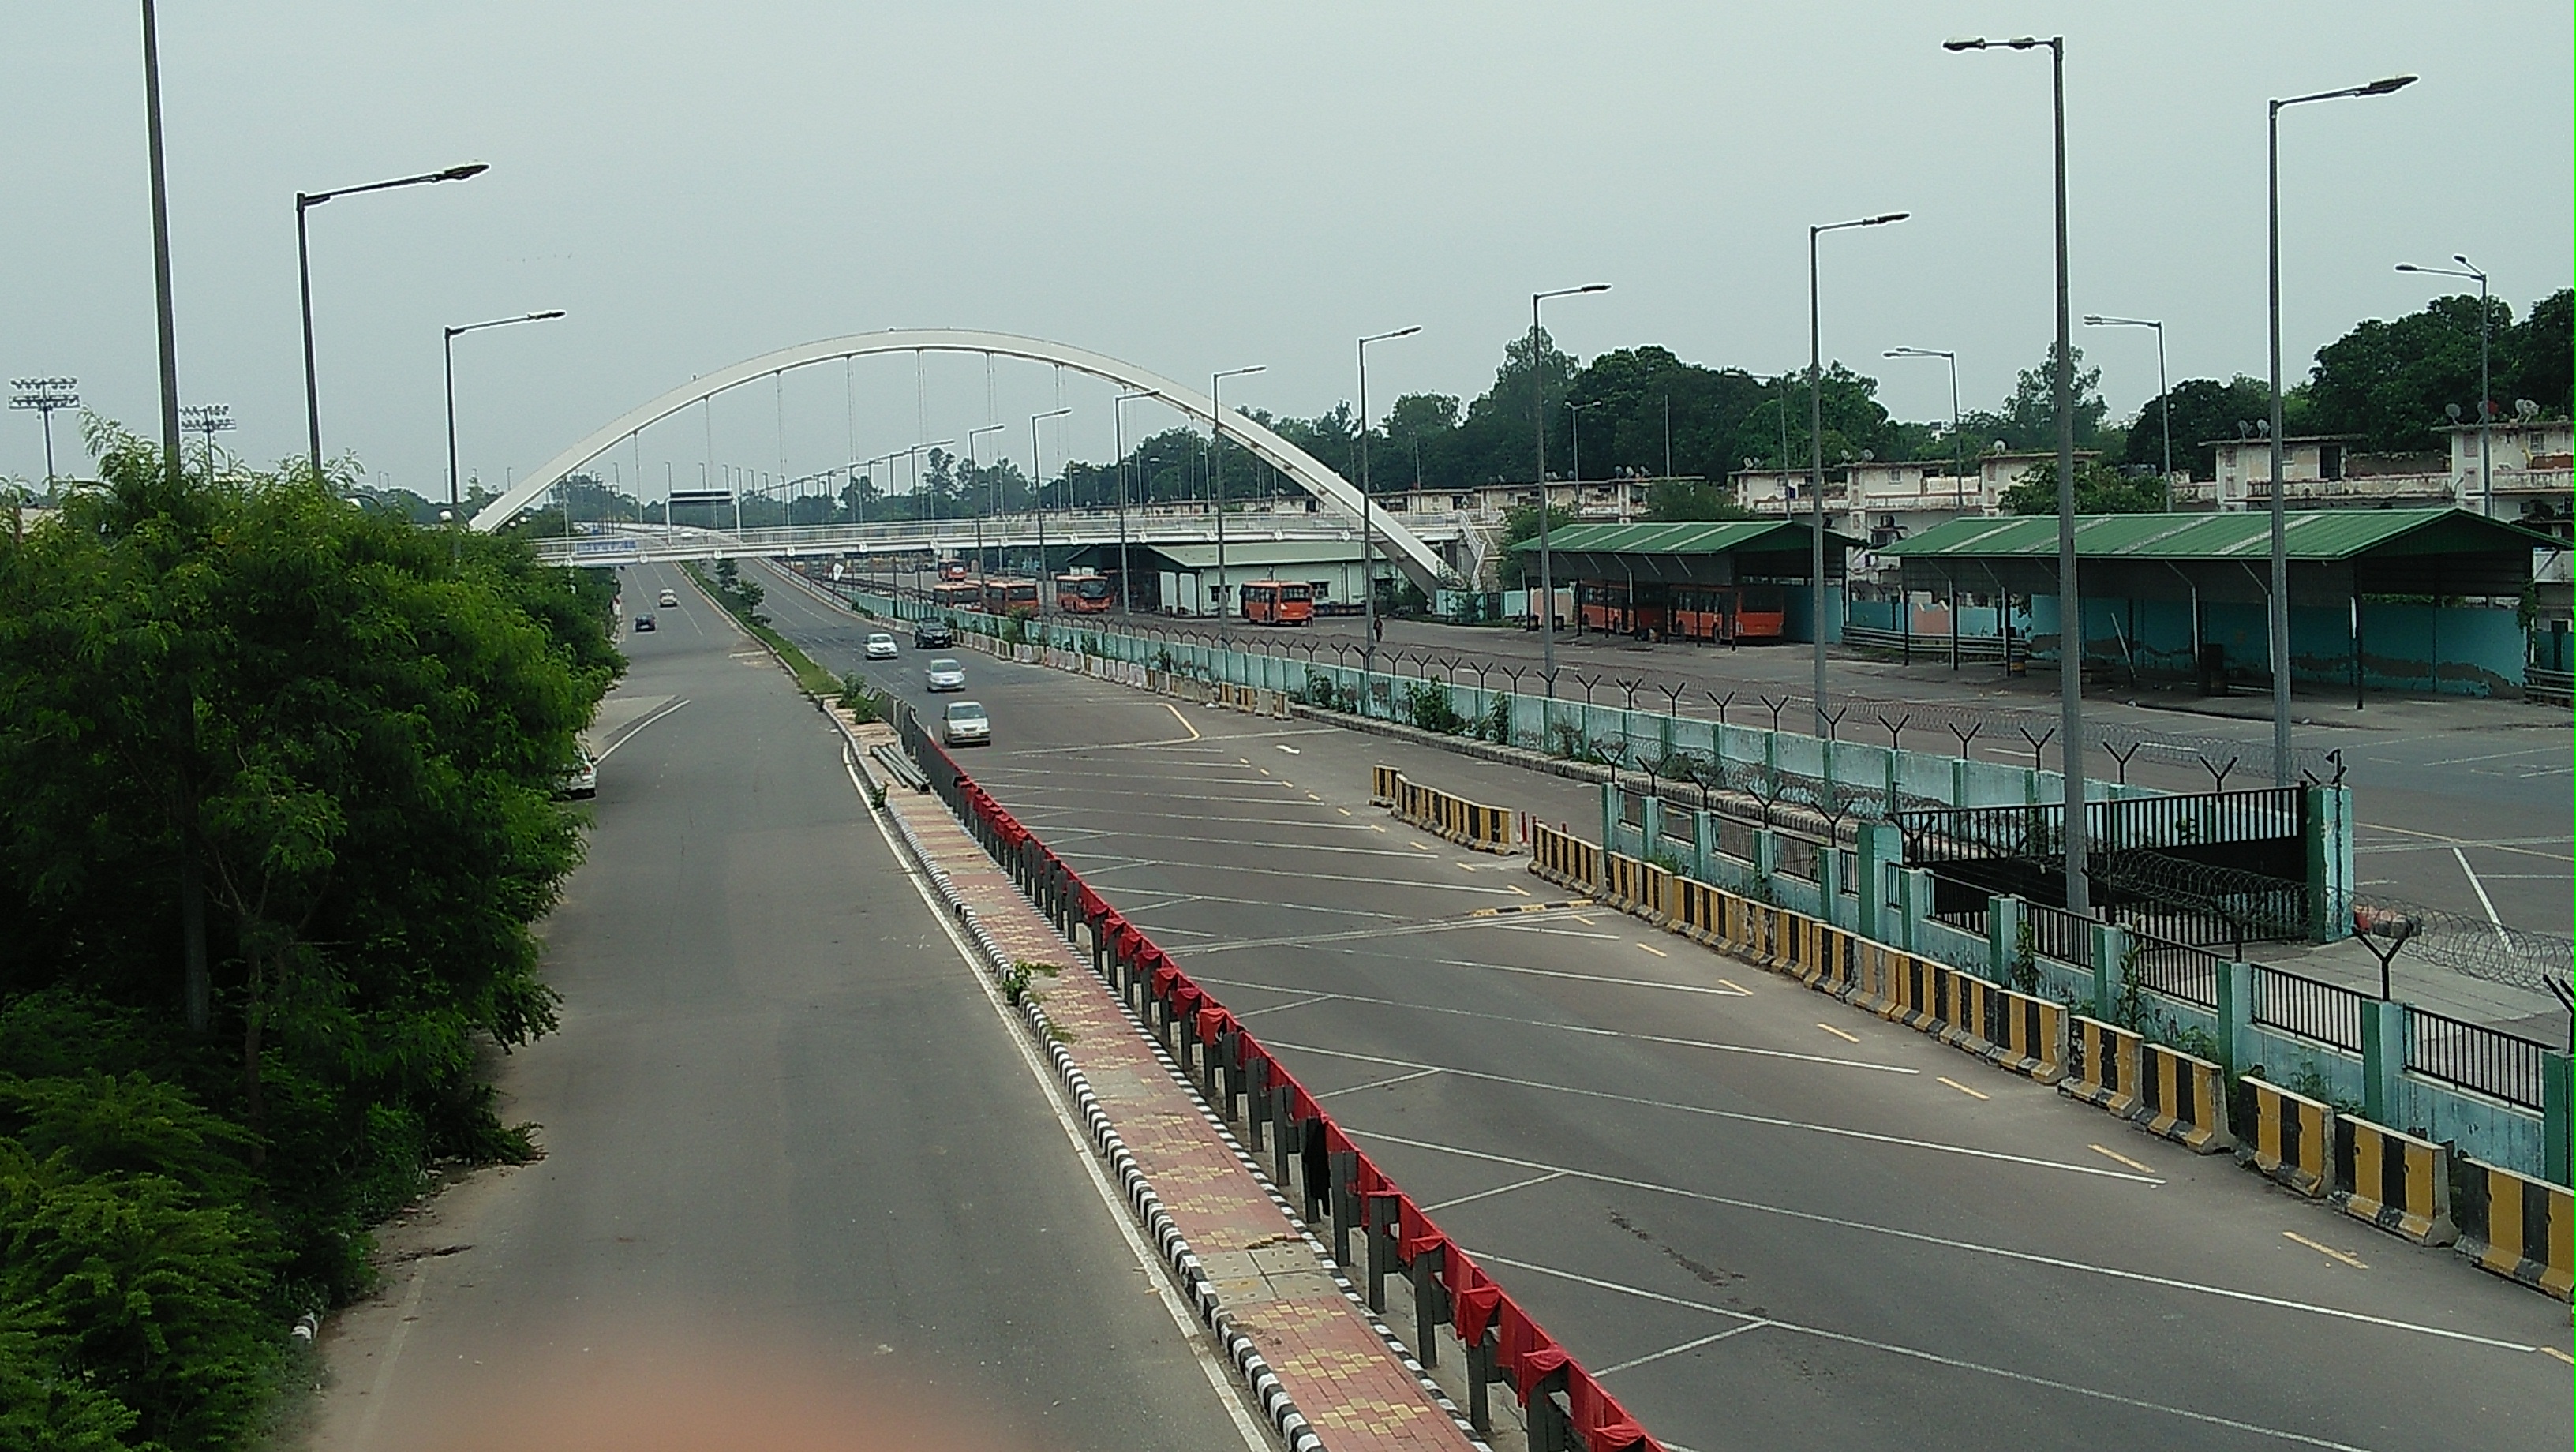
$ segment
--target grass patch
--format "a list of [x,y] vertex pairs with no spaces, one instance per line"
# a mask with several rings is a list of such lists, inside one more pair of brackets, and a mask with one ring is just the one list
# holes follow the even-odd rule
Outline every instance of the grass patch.
[[720,570],[713,578],[695,562],[684,562],[682,568],[692,581],[740,625],[776,653],[788,665],[802,691],[817,698],[832,699],[841,695],[843,683],[774,629],[768,618],[756,609],[764,596],[756,583],[729,578],[729,572]]

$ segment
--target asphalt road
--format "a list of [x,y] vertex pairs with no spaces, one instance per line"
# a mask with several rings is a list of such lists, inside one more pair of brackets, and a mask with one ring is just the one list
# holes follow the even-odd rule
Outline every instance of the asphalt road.
[[[877,829],[844,766],[840,739],[778,669],[672,569],[628,576],[630,610],[668,583],[684,603],[657,609],[659,630],[624,641],[634,669],[602,717],[617,737],[602,764],[589,856],[548,925],[547,979],[565,994],[562,1029],[507,1061],[504,1115],[543,1124],[541,1163],[481,1177],[431,1204],[428,1234],[397,1226],[420,1258],[392,1267],[381,1303],[352,1312],[338,1332],[320,1445],[365,1449],[435,1445],[462,1411],[529,1391],[527,1379],[621,1357],[680,1375],[756,1350],[760,1364],[808,1367],[817,1404],[867,1388],[878,1430],[892,1437],[900,1408],[938,1420],[945,1445],[985,1447],[968,1429],[995,1428],[995,1446],[1193,1451],[1246,1446],[1246,1421],[1090,1169],[1016,1039]],[[736,1445],[790,1445],[742,1427]]]
[[[1953,1051],[1614,913],[1571,910],[1475,919],[1473,909],[1562,897],[1523,868],[1413,834],[1365,803],[1368,765],[1380,761],[1478,798],[1587,821],[1589,792],[1572,784],[1336,730],[1187,707],[1077,678],[966,654],[970,695],[991,707],[998,739],[963,764],[1250,1023],[1386,1167],[1658,1435],[1685,1449],[2089,1444],[2205,1448],[2544,1448],[2570,1439],[2566,1308],[2272,1189],[2226,1160],[2198,1158]],[[850,669],[867,622],[780,583],[767,608],[820,659]],[[905,638],[905,659],[871,675],[917,703],[921,660]]]

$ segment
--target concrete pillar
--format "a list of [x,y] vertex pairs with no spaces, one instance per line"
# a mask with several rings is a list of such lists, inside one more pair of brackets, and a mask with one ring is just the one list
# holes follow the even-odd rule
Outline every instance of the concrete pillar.
[[1718,884],[1715,866],[1718,854],[1718,814],[1704,810],[1693,813],[1693,854],[1692,875],[1699,881]]
[[2563,1053],[2543,1052],[2544,1175],[2549,1182],[2563,1187],[2576,1183],[2571,1177],[2571,1069],[2576,1069],[2576,1060]]
[[2310,933],[2316,941],[2329,942],[2349,937],[2352,931],[2349,906],[2356,882],[2351,788],[2313,784],[2305,788],[2304,850],[2307,882],[2314,915]]
[[1777,873],[1780,859],[1779,841],[1777,835],[1769,829],[1757,829],[1754,834],[1755,867],[1757,876],[1767,886],[1771,878]]
[[2218,1036],[2221,1060],[2231,1080],[2259,1060],[2253,1030],[2254,995],[2252,963],[2240,960],[2224,963],[2217,984],[2217,1013],[2221,1027]]
[[2363,1114],[2372,1122],[2392,1128],[2403,1128],[2398,1122],[2398,1085],[2404,1062],[2408,1006],[2403,1001],[2381,1000],[2360,1004],[2363,1069]]
[[1888,891],[1889,868],[1903,860],[1902,834],[1893,823],[1867,822],[1859,825],[1857,875],[1860,915],[1857,929],[1863,936],[1890,943],[1903,935],[1897,923]]
[[2109,923],[2095,923],[2092,928],[2094,967],[2093,1016],[2109,1022],[2124,987],[2122,968],[2130,947],[2130,935],[2124,927]]
[[1664,803],[1660,796],[1649,795],[1644,800],[1641,818],[1639,851],[1633,855],[1647,859],[1662,850]]
[[1992,981],[2019,988],[2013,977],[2013,966],[2018,956],[2021,929],[2024,919],[2022,900],[2013,896],[1989,895],[1988,940]]

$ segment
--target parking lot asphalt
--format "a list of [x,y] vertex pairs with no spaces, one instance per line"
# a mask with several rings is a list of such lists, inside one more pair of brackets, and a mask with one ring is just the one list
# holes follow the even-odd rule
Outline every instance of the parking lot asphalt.
[[[2085,1441],[2176,1447],[2484,1448],[2562,1445],[2570,1438],[2565,1307],[2345,1219],[1920,1037],[1620,915],[1574,908],[1479,918],[1475,910],[1564,898],[1511,862],[1414,834],[1365,802],[1371,763],[1494,801],[1586,822],[1593,797],[1580,785],[1302,722],[1270,722],[960,652],[997,737],[962,763],[1271,1044],[1378,1160],[1654,1431],[1677,1447],[1885,1448]],[[835,669],[851,669],[868,622],[782,582],[769,595],[778,626]],[[907,701],[926,704],[909,639],[903,661],[870,675]]]

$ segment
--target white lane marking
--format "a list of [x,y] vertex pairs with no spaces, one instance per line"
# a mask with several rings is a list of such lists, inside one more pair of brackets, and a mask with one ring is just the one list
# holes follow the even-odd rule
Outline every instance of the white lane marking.
[[1551,1172],[1418,1208],[1420,1213],[1427,1215],[1486,1198],[1540,1185],[1565,1177],[1564,1172]]
[[[1122,857],[1067,852],[1058,854],[1069,859],[1108,861],[1117,864],[1102,871],[1149,866],[1166,869],[1196,869],[1215,872],[1291,877],[1303,881],[1346,882],[1383,885],[1383,878],[1328,875],[1300,870],[1237,866],[1225,866],[1160,859]],[[1414,889],[1473,893],[1496,896],[1508,896],[1501,889],[1468,884],[1422,882],[1403,884]]]
[[[1614,934],[1550,929],[1532,924],[1531,919],[1547,920],[1552,914],[1542,912],[1422,921],[1406,921],[1392,914],[1370,914],[1388,919],[1389,926],[1233,940],[1219,946],[1223,951],[1282,946],[1314,948],[1324,945],[1398,937],[1443,933],[1463,929],[1489,929],[1604,941],[1616,939]],[[1305,904],[1257,904],[1299,911],[1332,911]],[[1399,955],[1371,954],[1411,963],[1416,960]],[[1446,965],[1454,960],[1434,960],[1429,962]],[[1472,963],[1460,963],[1456,966],[1485,966]]]
[[1386,1087],[1427,1077],[1444,1071],[1433,1068],[1319,1093],[1312,1097],[1320,1100],[1342,1094]]
[[2152,1186],[2164,1184],[2160,1178],[1940,1142],[1643,1097],[1524,1079],[1516,1077],[1273,1040],[1270,1046],[1403,1068],[1441,1069],[1455,1076],[1541,1091],[1675,1111],[1698,1116],[1851,1139]]
[[1776,1324],[1766,1319],[1753,1321],[1606,1367],[1592,1374],[1597,1378],[1628,1370],[1676,1355],[1698,1349],[1743,1333]]
[[[1636,1041],[1904,1075],[1920,1075],[1919,1069],[1712,1041],[1611,1029],[1589,1025],[1555,1023],[1446,1005],[1417,1003],[1363,995],[1318,991],[1302,1002],[1338,1001],[1507,1023],[1597,1037]],[[1275,986],[1247,980],[1199,975],[1194,980],[1209,985],[1276,990]]]
[[[1102,838],[1138,838],[1160,843],[1255,847],[1271,852],[1325,852],[1413,859],[1420,854],[1411,851],[1317,844],[1286,845],[1241,838],[1211,838],[1102,827],[1081,829]],[[1190,865],[1214,867],[1224,871],[1224,864],[1196,863]]]
[[2470,865],[2461,848],[2455,846],[2451,851],[2482,905],[2491,925],[2497,932],[2500,940],[2509,953],[2513,945],[2482,882]]
[[2243,1302],[2522,1353],[2535,1349],[2529,1345],[2349,1310],[2073,1260],[1760,1203],[1664,1184],[1586,1171],[1374,1131],[1357,1132],[1364,1138],[1527,1170],[1556,1170],[1569,1177],[1624,1188],[1667,1194],[1689,1200],[2061,1270]]
[[[1289,1011],[1318,1003],[1336,1001],[1341,995],[1329,994],[1314,994],[1287,1002],[1234,1012],[1232,1016],[1238,1018],[1252,1017],[1274,1012]],[[1198,980],[1208,982],[1214,982],[1219,980]]]
[[[2576,860],[2567,852],[2545,852],[2532,850],[2533,845],[2555,845],[2569,842],[2565,837],[2505,839],[2491,841],[2462,838],[2388,824],[2363,823],[2365,830],[2386,831],[2423,839],[2431,845],[2477,845],[2496,850],[2558,861]],[[2404,850],[2383,847],[2369,850]]]
[[[1611,986],[1640,988],[1706,996],[1751,997],[1748,992],[1731,984],[1715,987],[1704,985],[1668,983],[1588,973],[1462,960],[1429,960],[1440,966],[1453,966],[1601,984]],[[1503,931],[1540,931],[1531,925],[1507,920],[1488,920]],[[1574,934],[1552,933],[1551,936],[1616,937],[1609,934]]]
[[1275,743],[1275,748],[1280,751],[1292,755],[1301,755],[1300,749],[1281,743]]
[[670,702],[627,727],[594,758],[594,765],[605,761],[620,747],[647,727],[688,704],[686,697]]
[[2302,1445],[2331,1449],[2335,1452],[2371,1452],[2355,1445],[2165,1404],[1869,1338],[1786,1321],[1748,1317],[1746,1313],[1470,1249],[1478,1259],[1605,1290],[1720,1315],[1746,1322],[1727,1333],[1766,1327],[2021,1383]]

